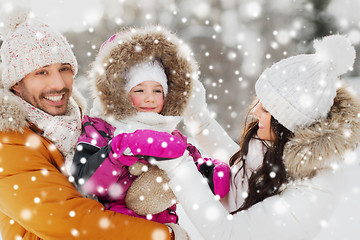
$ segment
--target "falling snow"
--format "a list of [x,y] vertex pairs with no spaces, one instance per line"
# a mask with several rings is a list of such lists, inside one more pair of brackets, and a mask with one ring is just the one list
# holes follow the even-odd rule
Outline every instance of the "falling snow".
[[[360,5],[359,0],[332,0],[327,8],[320,14],[311,2],[303,0],[293,1],[280,0],[268,1],[250,0],[246,1],[234,0],[202,1],[185,0],[181,1],[169,0],[149,0],[147,5],[145,1],[87,0],[72,1],[71,8],[65,1],[55,0],[55,4],[49,4],[44,0],[29,0],[35,14],[41,17],[66,35],[72,45],[81,67],[76,83],[78,88],[87,96],[88,85],[86,79],[89,64],[97,53],[102,42],[109,36],[123,26],[141,26],[153,23],[159,23],[168,27],[190,44],[200,65],[201,77],[207,91],[208,106],[212,114],[234,139],[239,135],[240,124],[247,106],[252,99],[254,83],[264,68],[285,57],[311,50],[309,43],[321,29],[313,23],[321,19],[315,16],[322,14],[328,20],[323,27],[329,31],[347,34],[359,50],[360,44],[360,16],[358,12]],[[360,199],[359,174],[353,173],[354,185],[349,187],[348,195],[342,199],[342,205],[337,209],[333,218],[329,221],[323,220],[319,224],[324,230],[316,240],[355,239],[360,232],[351,226],[359,222],[360,212],[348,208],[356,205]],[[36,149],[42,144],[37,134],[26,139],[26,147]],[[301,97],[302,107],[311,108],[314,102],[310,95],[304,94]],[[116,197],[122,191],[118,185],[110,186],[109,195]],[[32,212],[28,209],[22,209],[21,218],[28,221],[32,219]],[[287,208],[279,202],[274,207],[274,212],[281,215]],[[218,215],[215,208],[209,207],[207,214],[208,219],[215,219]],[[112,225],[108,218],[102,218],[98,224],[105,229]],[[358,154],[350,153],[346,160],[350,165],[357,161]],[[360,72],[358,63],[353,70],[346,78],[357,77]],[[164,232],[158,230],[153,233],[154,239],[166,238]],[[216,157],[228,154],[225,149],[217,149]],[[344,136],[351,139],[352,133],[350,129],[343,132]],[[350,81],[360,91],[359,79]],[[45,178],[51,174],[45,169],[40,171]],[[41,203],[40,195],[33,198],[35,204]],[[71,234],[75,237],[79,235],[78,229],[72,229]],[[21,191],[19,183],[12,186],[15,191]],[[141,46],[134,46],[137,52],[143,51]],[[31,175],[29,181],[36,182],[37,178]],[[104,73],[104,68],[99,66],[98,73]],[[207,128],[202,134],[208,135],[211,130]],[[75,217],[76,213],[72,210],[68,216]],[[269,177],[275,177],[277,172],[271,172]],[[319,81],[320,86],[326,85],[326,81]],[[192,209],[197,210],[200,205],[194,205]],[[241,196],[245,199],[248,194],[244,192]],[[56,150],[55,146],[51,145],[49,150]],[[12,7],[7,4],[3,4],[4,8]],[[332,169],[337,169],[337,165],[332,165]],[[152,143],[153,139],[149,137],[148,142]],[[168,147],[165,141],[161,146]],[[98,188],[99,193],[106,190]],[[180,191],[180,185],[174,189]],[[5,169],[0,166],[0,173]],[[71,176],[68,181],[73,182]],[[233,219],[230,214],[228,220]],[[15,121],[12,117],[9,122]],[[78,150],[83,150],[79,145]],[[80,160],[84,164],[86,160]]]

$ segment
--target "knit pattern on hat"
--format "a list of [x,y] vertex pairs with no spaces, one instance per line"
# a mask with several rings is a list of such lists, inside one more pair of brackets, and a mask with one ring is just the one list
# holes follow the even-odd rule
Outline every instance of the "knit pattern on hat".
[[163,68],[158,61],[151,61],[147,62],[143,62],[132,67],[126,72],[125,76],[124,76],[126,80],[125,91],[129,93],[133,87],[146,81],[151,81],[158,82],[162,86],[164,94],[166,97],[168,91],[167,78]]
[[5,88],[9,89],[18,82],[22,80],[26,75],[36,70],[45,66],[57,63],[66,63],[70,64],[75,77],[78,70],[78,65],[71,48],[66,39],[58,32],[49,26],[34,19],[30,19],[27,12],[22,8],[20,9],[14,8],[12,12],[8,17],[8,21],[5,21],[5,27],[0,30],[2,30],[1,34],[3,39],[3,43],[1,47],[1,58],[3,63],[2,82]]
[[340,35],[334,35],[323,38],[321,41],[315,41],[314,46],[316,49],[316,54],[303,54],[295,56],[279,61],[262,73],[255,86],[256,93],[263,105],[277,121],[288,129],[294,132],[297,128],[302,128],[310,125],[321,118],[326,117],[332,105],[336,95],[337,85],[337,80],[340,75],[345,73],[352,67],[355,57],[355,50],[347,38]]

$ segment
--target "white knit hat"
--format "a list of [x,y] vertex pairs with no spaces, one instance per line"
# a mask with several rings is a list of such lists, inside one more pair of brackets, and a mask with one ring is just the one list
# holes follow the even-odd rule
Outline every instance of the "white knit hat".
[[356,54],[354,48],[346,37],[339,35],[325,37],[319,41],[314,41],[315,54],[304,54],[295,56],[279,61],[263,72],[257,81],[255,86],[256,94],[263,105],[277,121],[293,132],[296,128],[302,128],[310,125],[317,120],[327,115],[332,105],[336,95],[337,85],[336,83],[339,76],[345,73],[352,68]]
[[4,19],[0,28],[0,31],[3,42],[1,48],[1,57],[3,64],[2,81],[4,88],[10,89],[14,85],[21,80],[28,74],[47,65],[58,63],[66,63],[70,64],[75,77],[78,70],[78,64],[70,46],[64,36],[49,26],[34,19],[29,18],[29,9],[21,7],[16,7],[6,14],[2,13]]
[[168,91],[167,79],[163,66],[159,63],[160,62],[156,60],[154,61],[143,62],[132,67],[127,71],[125,75],[126,83],[125,88],[126,92],[130,92],[131,89],[137,85],[143,82],[148,81],[154,81],[160,83],[163,88],[164,95],[166,96]]

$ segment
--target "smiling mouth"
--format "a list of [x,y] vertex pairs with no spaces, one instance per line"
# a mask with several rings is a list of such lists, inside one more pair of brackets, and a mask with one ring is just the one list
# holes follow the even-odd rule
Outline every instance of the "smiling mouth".
[[260,129],[264,129],[264,125],[262,125],[259,121],[258,125]]
[[156,108],[154,107],[141,107],[142,110],[148,111],[152,111]]
[[64,92],[63,94],[49,95],[43,96],[43,99],[49,104],[56,107],[61,107],[67,102],[66,99],[66,95]]
[[58,102],[62,100],[64,96],[64,94],[60,95],[56,95],[48,96],[44,96],[44,98],[53,102]]

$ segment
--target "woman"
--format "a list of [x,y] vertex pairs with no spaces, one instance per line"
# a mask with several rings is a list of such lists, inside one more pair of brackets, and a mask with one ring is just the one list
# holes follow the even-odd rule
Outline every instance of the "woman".
[[[355,50],[344,36],[334,35],[313,43],[317,53],[299,55],[282,60],[264,71],[254,87],[259,100],[253,113],[255,120],[248,124],[241,140],[240,150],[233,155],[229,162],[233,169],[230,192],[221,203],[214,198],[191,163],[190,159],[185,156],[171,161],[157,162],[158,166],[166,171],[170,179],[170,185],[189,217],[205,239],[313,239],[326,223],[339,201],[342,190],[349,180],[346,173],[348,166],[344,161],[346,153],[355,149],[360,140],[360,124],[358,114],[360,110],[360,100],[338,80],[338,76],[345,73],[352,67],[355,57]],[[215,123],[208,121],[202,116],[196,127],[211,126]],[[201,137],[196,137],[200,144],[206,151],[210,145],[208,141],[201,141]],[[223,148],[231,146],[227,143]]]

